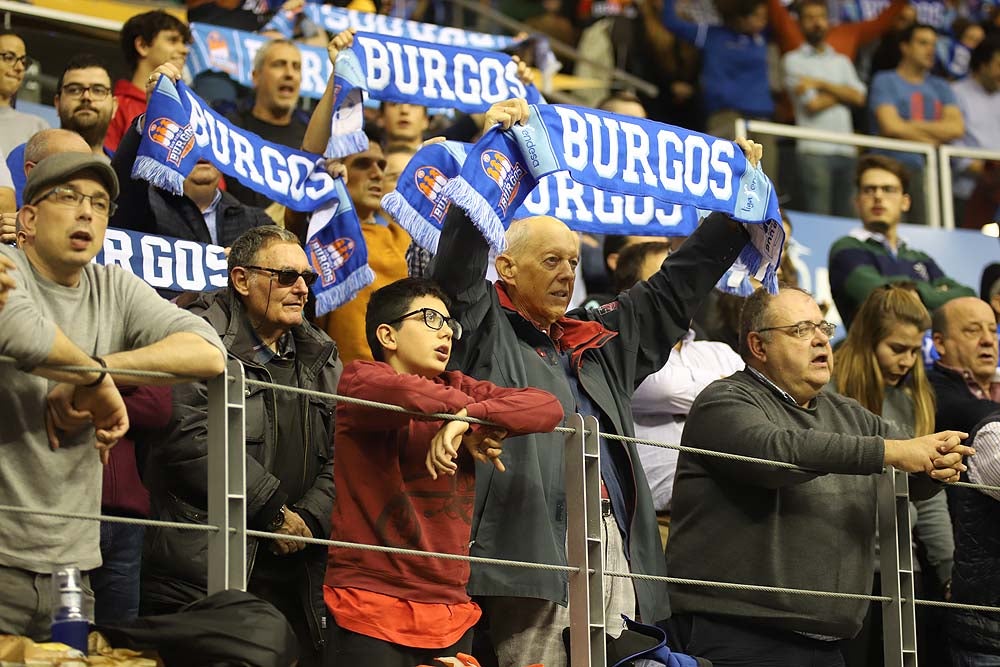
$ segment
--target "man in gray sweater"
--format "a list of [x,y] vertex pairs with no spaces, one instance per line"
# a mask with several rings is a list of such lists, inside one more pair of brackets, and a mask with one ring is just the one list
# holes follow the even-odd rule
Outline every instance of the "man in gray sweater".
[[[932,481],[954,482],[965,468],[961,458],[974,452],[959,443],[967,434],[947,431],[907,440],[890,439],[890,425],[851,399],[820,391],[830,380],[833,358],[830,341],[835,326],[824,321],[817,303],[804,291],[785,287],[773,296],[760,289],[746,301],[741,318],[740,351],[748,368],[709,385],[696,400],[686,421],[682,445],[796,464],[809,472],[681,453],[675,479],[672,528],[667,552],[668,569],[674,577],[865,594],[870,593],[876,512],[876,480],[884,465],[927,476],[911,490],[929,496],[940,486]],[[672,586],[670,591],[676,633],[686,652],[710,659],[716,667],[744,665],[837,667],[843,665],[838,644],[860,631],[868,601],[775,594],[693,586]]]
[[[61,153],[41,160],[28,177],[20,219],[27,237],[20,251],[0,245],[0,255],[15,282],[0,313],[0,356],[14,358],[0,363],[0,505],[64,512],[99,513],[101,500],[101,468],[115,442],[128,431],[128,417],[117,385],[159,381],[105,372],[103,368],[163,371],[189,377],[211,378],[224,370],[225,349],[208,323],[160,298],[151,287],[124,270],[90,263],[101,248],[119,184],[107,160],[89,153]],[[99,523],[47,515],[0,512],[0,634],[26,635],[36,640],[49,639],[51,571],[56,564],[75,565],[86,572],[100,566]],[[75,372],[59,370],[55,366],[83,366],[94,370]]]

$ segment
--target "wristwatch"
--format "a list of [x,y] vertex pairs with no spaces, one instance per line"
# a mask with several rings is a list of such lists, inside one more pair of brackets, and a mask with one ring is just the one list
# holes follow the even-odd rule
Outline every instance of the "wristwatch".
[[287,509],[285,505],[282,505],[279,509],[277,513],[268,526],[268,532],[276,532],[284,523],[285,519],[285,514]]

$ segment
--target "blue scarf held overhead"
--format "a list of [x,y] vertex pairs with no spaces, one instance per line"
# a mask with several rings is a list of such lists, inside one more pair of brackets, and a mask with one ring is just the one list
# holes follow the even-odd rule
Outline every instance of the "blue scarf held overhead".
[[[255,54],[271,40],[260,34],[207,24],[191,23],[190,27],[193,40],[187,62],[187,66],[193,77],[205,71],[212,71],[225,73],[238,83],[248,88],[253,88],[252,72]],[[303,44],[296,44],[301,54],[302,62],[300,95],[310,99],[321,99],[332,71],[327,49]]]
[[[541,178],[514,214],[513,219],[544,215],[559,218],[574,230],[591,233],[660,236],[687,236],[693,231],[703,213],[697,209],[666,203],[648,196],[640,197],[605,192],[594,187],[576,182],[565,172],[557,172]],[[448,181],[459,174],[472,144],[447,141],[425,146],[418,150],[400,176],[395,190],[382,197],[382,206],[411,236],[418,245],[433,253],[436,249],[445,214],[450,201],[442,192]]]
[[334,68],[335,98],[330,144],[326,153],[331,156],[342,156],[366,150],[369,143],[362,129],[361,105],[367,95],[381,101],[408,103],[427,107],[450,108],[467,113],[485,112],[494,103],[516,97],[535,104],[542,99],[534,85],[525,86],[517,77],[517,65],[510,56],[499,52],[438,45],[407,39],[359,32],[355,35],[352,47],[339,52]]
[[321,157],[269,142],[250,132],[235,126],[213,111],[182,82],[175,84],[167,77],[160,77],[147,106],[142,137],[132,175],[174,194],[182,195],[184,179],[200,159],[205,159],[246,186],[293,210],[314,212],[307,241],[309,257],[321,277],[313,286],[319,315],[350,300],[360,288],[372,283],[373,275],[369,267],[359,220],[341,179],[333,179],[323,168]]
[[334,35],[350,28],[386,36],[401,37],[417,41],[467,48],[493,50],[503,50],[516,42],[512,37],[482,33],[409,20],[328,5],[308,4],[300,10],[286,11],[279,11],[262,30],[279,32],[289,39],[293,36],[296,17],[300,11],[311,21],[328,32]]
[[496,251],[503,250],[505,231],[518,209],[542,177],[565,170],[574,181],[610,193],[654,198],[662,202],[724,213],[738,221],[748,223],[752,241],[739,256],[740,269],[760,280],[769,290],[777,290],[777,272],[784,235],[773,185],[760,169],[752,167],[734,142],[655,122],[588,109],[558,105],[532,105],[528,122],[505,131],[491,129],[471,150],[459,175],[449,181],[443,193],[466,211]]

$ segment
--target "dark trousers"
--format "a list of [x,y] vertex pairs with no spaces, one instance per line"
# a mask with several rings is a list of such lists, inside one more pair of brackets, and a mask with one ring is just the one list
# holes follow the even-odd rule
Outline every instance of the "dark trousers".
[[298,639],[299,656],[298,667],[320,667],[323,663],[322,654],[313,641],[304,603],[300,594],[301,583],[296,578],[268,578],[264,572],[255,572],[248,582],[247,591],[274,605],[285,617]]
[[140,569],[145,526],[117,523],[101,522],[100,527],[100,548],[103,564],[89,575],[95,598],[95,619],[98,624],[115,624],[128,622],[136,619],[139,613],[140,593]]
[[327,642],[323,667],[347,667],[357,665],[376,665],[380,667],[412,667],[435,664],[435,657],[454,656],[459,652],[471,654],[473,632],[471,628],[452,646],[439,649],[426,649],[414,648],[392,643],[340,628],[329,614],[327,620]]
[[840,651],[841,641],[824,641],[809,638],[792,632],[769,630],[742,623],[736,619],[697,615],[675,615],[670,621],[671,637],[690,655],[710,660],[714,667],[845,667]]

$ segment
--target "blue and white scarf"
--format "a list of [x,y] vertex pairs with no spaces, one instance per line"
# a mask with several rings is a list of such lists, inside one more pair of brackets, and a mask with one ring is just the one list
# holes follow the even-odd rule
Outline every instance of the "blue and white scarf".
[[494,35],[402,19],[369,12],[364,12],[327,5],[308,4],[300,10],[279,11],[262,30],[279,32],[289,39],[293,36],[296,17],[300,11],[309,20],[330,33],[335,34],[351,28],[370,33],[458,47],[499,51],[509,47],[515,40],[510,36]]
[[[747,223],[752,240],[738,258],[742,268],[772,290],[777,290],[777,272],[784,235],[773,185],[759,168],[752,168],[738,147],[730,141],[650,121],[582,108],[558,105],[533,105],[527,124],[514,126],[509,131],[491,130],[470,151],[459,175],[448,182],[442,193],[467,212],[496,251],[504,249],[504,232],[525,199],[542,177],[564,170],[574,181],[610,193],[652,198],[666,203],[725,213],[736,220]],[[619,233],[646,233],[623,227]],[[731,282],[743,282],[733,275]]]
[[[253,87],[252,73],[255,54],[271,40],[257,33],[247,32],[219,26],[191,23],[190,27],[193,41],[186,65],[193,77],[205,71],[223,72],[248,89]],[[325,91],[327,82],[332,73],[332,66],[326,49],[297,43],[302,57],[302,74],[300,94],[309,99],[320,99]]]
[[178,292],[189,291],[212,291],[226,286],[228,282],[227,260],[224,249],[220,246],[108,227],[105,233],[103,247],[93,261],[101,265],[116,265],[138,277],[156,289]]
[[373,274],[369,268],[359,220],[341,179],[334,179],[324,170],[322,157],[269,142],[250,132],[235,126],[212,110],[180,81],[176,85],[167,77],[160,77],[147,106],[142,137],[132,175],[174,194],[183,195],[183,181],[200,159],[206,159],[227,175],[234,177],[242,184],[293,210],[314,212],[307,239],[307,252],[321,279],[312,287],[317,299],[317,313],[322,314],[351,299],[359,289],[372,282]]
[[[639,197],[604,192],[591,185],[575,182],[567,172],[556,172],[541,178],[514,214],[514,219],[532,216],[546,215],[558,218],[577,231],[601,234],[629,234],[655,236],[686,236],[691,234],[704,212],[688,207],[666,203],[649,196]],[[461,171],[472,144],[447,141],[422,147],[413,157],[398,179],[396,189],[383,197],[382,206],[411,236],[419,246],[434,254],[450,199],[443,195],[444,186]]]
[[467,113],[485,112],[494,103],[516,97],[535,103],[541,100],[538,90],[532,85],[525,86],[517,77],[517,65],[510,56],[499,52],[454,47],[367,33],[357,33],[351,48],[339,52],[335,65],[335,102],[330,143],[327,150],[328,155],[341,156],[363,151],[369,145],[362,128],[361,105],[367,95],[379,100],[413,104],[429,107],[448,107]]

